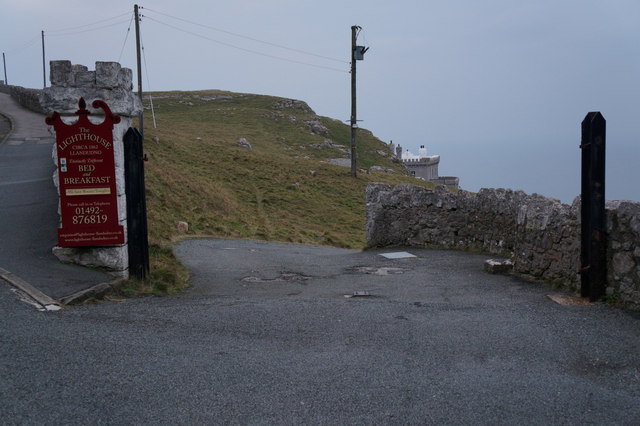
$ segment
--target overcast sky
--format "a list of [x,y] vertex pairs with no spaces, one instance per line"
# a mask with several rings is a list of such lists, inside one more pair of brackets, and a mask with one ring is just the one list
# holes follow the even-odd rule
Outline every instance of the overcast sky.
[[[371,48],[357,64],[358,123],[386,142],[392,140],[417,154],[420,145],[425,145],[429,155],[441,155],[440,174],[459,176],[462,188],[475,191],[482,187],[501,187],[535,192],[569,202],[580,192],[580,123],[589,111],[601,111],[607,121],[607,199],[640,199],[640,0],[393,0],[273,0],[185,1],[164,0],[141,2],[141,30],[147,68],[143,72],[145,91],[217,89],[304,99],[318,114],[346,121],[350,115],[350,83],[349,68],[352,24],[362,26],[357,43]],[[94,68],[95,61],[117,61],[135,70],[135,45],[133,24],[127,39],[134,4],[126,1],[51,0],[0,0],[0,51],[5,52],[8,83],[30,87],[43,87],[41,31],[45,31],[46,60],[66,59]]]

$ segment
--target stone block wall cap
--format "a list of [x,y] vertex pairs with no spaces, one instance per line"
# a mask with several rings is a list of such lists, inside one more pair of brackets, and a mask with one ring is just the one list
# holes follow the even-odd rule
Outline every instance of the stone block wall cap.
[[98,61],[95,64],[95,71],[89,71],[87,66],[75,64],[73,66],[69,60],[57,60],[55,61],[50,61],[50,77],[51,87],[76,88],[80,87],[87,88],[120,89],[132,90],[133,86],[132,82],[133,74],[132,70],[128,68],[122,68],[118,62]]
[[[96,99],[106,102],[114,114],[133,117],[138,115],[142,110],[142,105],[140,99],[131,91],[124,89],[73,88],[55,87],[49,87],[44,89],[40,93],[40,103],[44,111],[49,114],[56,112],[62,115],[73,116],[78,109],[78,101],[82,96],[86,101],[89,106]],[[96,114],[103,112],[99,109]]]

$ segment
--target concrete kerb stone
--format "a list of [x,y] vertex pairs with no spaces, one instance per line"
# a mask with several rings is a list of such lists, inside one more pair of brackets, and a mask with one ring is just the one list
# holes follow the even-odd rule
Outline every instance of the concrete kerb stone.
[[79,304],[91,298],[99,299],[103,299],[105,296],[121,287],[126,281],[124,278],[119,278],[109,282],[101,283],[87,289],[75,293],[60,299],[60,302],[64,305],[74,305]]
[[0,267],[0,277],[13,286],[25,293],[34,300],[45,308],[52,305],[56,306],[60,306],[60,302],[48,296],[19,277],[8,271]]
[[120,288],[126,281],[124,278],[117,278],[111,281],[98,284],[59,299],[55,299],[47,295],[19,277],[12,273],[0,267],[0,278],[27,295],[44,308],[51,311],[50,306],[60,307],[79,304],[91,298],[102,299],[108,294]]

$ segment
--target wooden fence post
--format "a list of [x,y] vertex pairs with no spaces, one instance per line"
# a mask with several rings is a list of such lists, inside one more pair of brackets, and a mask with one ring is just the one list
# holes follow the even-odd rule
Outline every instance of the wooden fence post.
[[144,159],[141,133],[136,128],[129,128],[124,137],[125,165],[125,172],[128,226],[127,228],[129,261],[129,273],[142,281],[149,275],[149,259],[148,236],[144,168]]
[[581,208],[581,297],[588,297],[592,302],[604,297],[606,290],[606,228],[605,205],[605,162],[606,140],[606,121],[600,112],[589,112],[582,122],[582,138],[580,147],[582,151]]

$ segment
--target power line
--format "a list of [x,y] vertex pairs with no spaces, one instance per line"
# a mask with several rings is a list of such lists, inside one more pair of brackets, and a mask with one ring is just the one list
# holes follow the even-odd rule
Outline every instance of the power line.
[[141,35],[141,48],[146,78],[146,83],[149,91],[151,91],[148,69],[146,58],[145,48]]
[[119,57],[117,62],[119,63],[122,57],[124,50],[126,46],[127,38],[128,40],[128,35],[130,34],[131,26],[132,23],[134,18],[134,14],[131,14],[131,17],[127,31]]
[[278,44],[262,40],[248,36],[217,28],[181,18],[180,18],[147,8],[142,8],[146,11],[149,11],[177,20],[204,28],[209,29],[237,37],[275,47],[295,52],[328,60],[347,64],[350,62],[322,55],[320,55],[315,53]]
[[245,48],[221,41],[187,30],[175,26],[158,20],[145,15],[145,17],[152,21],[176,30],[213,42],[222,45],[249,53],[292,63],[324,69],[344,73],[348,73],[348,71],[331,67],[309,63],[305,62],[281,57],[260,52]]
[[[151,91],[151,89],[149,81],[148,69],[144,44],[142,40],[142,36],[140,36],[141,42],[141,47],[144,65],[145,70],[147,87],[148,87],[149,91]],[[151,108],[153,122],[154,128],[157,128],[156,120],[155,115],[152,97],[153,96],[149,95],[149,99]]]
[[73,31],[81,28],[92,27],[97,24],[99,24],[113,20],[130,14],[130,12],[127,12],[116,16],[91,23],[78,26],[55,30],[47,30],[48,35],[49,34],[53,33],[66,32]]
[[102,26],[85,29],[83,30],[73,31],[62,33],[58,33],[50,34],[49,31],[46,31],[46,34],[51,37],[58,37],[78,34],[83,33],[100,30],[102,29],[120,25],[127,22],[126,20],[124,21],[120,21],[115,23],[109,24]]
[[8,54],[10,54],[17,51],[23,51],[29,47],[30,47],[39,41],[40,41],[41,37],[39,34],[38,36],[34,37],[25,43],[17,47],[6,52]]

